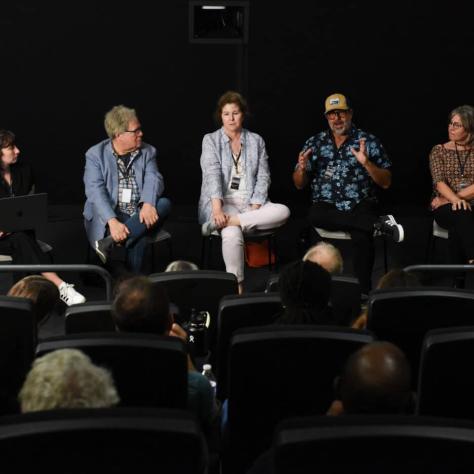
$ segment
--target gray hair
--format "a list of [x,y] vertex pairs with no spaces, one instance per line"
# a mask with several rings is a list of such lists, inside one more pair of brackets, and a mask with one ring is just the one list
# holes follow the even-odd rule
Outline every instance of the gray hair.
[[76,349],[61,349],[49,353],[35,360],[19,394],[19,398],[22,413],[28,412],[64,408],[100,408],[116,405],[120,400],[116,390],[112,376],[106,369],[94,365],[88,356]]
[[108,136],[112,139],[116,137],[119,134],[125,132],[128,128],[129,122],[133,120],[137,120],[136,111],[123,105],[114,106],[114,107],[106,113],[104,121],[104,126]]
[[303,261],[311,261],[319,264],[331,274],[338,274],[343,272],[343,260],[340,251],[333,245],[327,242],[321,241],[309,249],[303,257]]
[[184,260],[177,260],[172,262],[166,267],[165,272],[186,271],[190,271],[199,270],[198,266],[192,262]]

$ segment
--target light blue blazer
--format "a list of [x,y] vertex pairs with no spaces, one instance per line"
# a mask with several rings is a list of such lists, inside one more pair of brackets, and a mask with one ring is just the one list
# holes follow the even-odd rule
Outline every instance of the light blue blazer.
[[[86,162],[84,176],[86,200],[83,213],[85,221],[85,227],[89,242],[93,245],[95,241],[104,237],[108,220],[116,216],[116,210],[118,202],[118,173],[117,160],[113,152],[111,139],[107,139],[90,148],[86,153]],[[162,194],[164,190],[163,176],[158,171],[156,160],[156,150],[153,146],[143,143],[139,152],[132,164],[140,194],[140,203],[149,203],[155,206],[157,200]]]
[[[229,186],[233,163],[230,144],[230,139],[222,128],[212,133],[208,134],[203,137],[201,158],[202,178],[202,184],[198,210],[198,219],[200,224],[210,220],[212,209],[211,199],[216,198],[223,199]],[[264,141],[258,134],[243,129],[241,134],[242,152],[240,160],[244,160],[244,165],[248,195],[247,204],[265,204],[268,199],[268,190],[271,182],[267,154]]]

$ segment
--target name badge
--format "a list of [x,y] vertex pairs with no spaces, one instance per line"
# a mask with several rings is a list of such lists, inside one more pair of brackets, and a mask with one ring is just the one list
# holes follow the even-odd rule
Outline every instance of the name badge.
[[230,188],[234,190],[238,190],[240,185],[240,180],[242,179],[238,176],[233,176],[231,182]]
[[132,193],[132,189],[130,188],[126,188],[122,190],[121,198],[121,202],[124,203],[130,203],[131,201]]

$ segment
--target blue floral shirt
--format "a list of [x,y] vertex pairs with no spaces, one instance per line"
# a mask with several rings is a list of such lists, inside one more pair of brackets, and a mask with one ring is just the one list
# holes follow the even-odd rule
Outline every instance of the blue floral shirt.
[[380,168],[387,169],[391,167],[391,163],[380,141],[373,135],[357,129],[353,126],[346,141],[337,149],[330,130],[324,131],[308,139],[303,146],[303,152],[309,148],[313,151],[307,163],[307,171],[310,175],[312,202],[324,201],[334,204],[338,210],[349,211],[366,198],[375,198],[375,184],[369,174],[352,153],[350,148],[359,149],[359,139],[366,138],[366,151],[370,161]]

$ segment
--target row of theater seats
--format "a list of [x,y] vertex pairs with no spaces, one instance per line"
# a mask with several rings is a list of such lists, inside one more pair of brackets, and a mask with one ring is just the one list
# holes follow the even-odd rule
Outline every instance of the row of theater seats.
[[[27,472],[33,465],[40,472],[77,474],[86,472],[141,473],[157,472],[171,474],[208,474],[208,458],[204,438],[192,416],[180,410],[107,408],[103,409],[82,409],[42,412],[0,418],[0,451],[2,472]],[[447,473],[471,473],[474,467],[474,422],[422,417],[396,416],[353,416],[349,417],[308,417],[287,419],[277,425],[266,463],[267,469],[258,472],[289,474],[327,473],[338,474],[357,473],[372,474],[388,473],[393,474]]]
[[[242,328],[229,334],[228,349],[218,355],[217,373],[220,399],[228,399],[228,416],[222,459],[223,470],[227,473],[243,472],[259,454],[271,445],[274,427],[283,419],[294,416],[323,415],[334,398],[333,383],[349,355],[362,346],[375,340],[373,332],[340,327],[302,326],[278,326],[266,325]],[[162,336],[110,333],[73,334],[36,342],[34,320],[29,302],[3,297],[1,303],[2,323],[2,378],[14,394],[34,358],[56,349],[74,347],[86,352],[95,363],[111,368],[123,406],[162,407],[181,409],[186,408],[186,347],[180,339]],[[474,419],[474,411],[471,407],[474,394],[474,383],[466,370],[466,362],[474,358],[474,327],[439,329],[428,332],[422,345],[416,413],[420,415],[431,415]],[[262,305],[266,297],[275,299],[275,295],[256,295]],[[234,312],[239,297],[230,298]],[[230,313],[235,316],[234,322],[237,326],[238,312]]]

